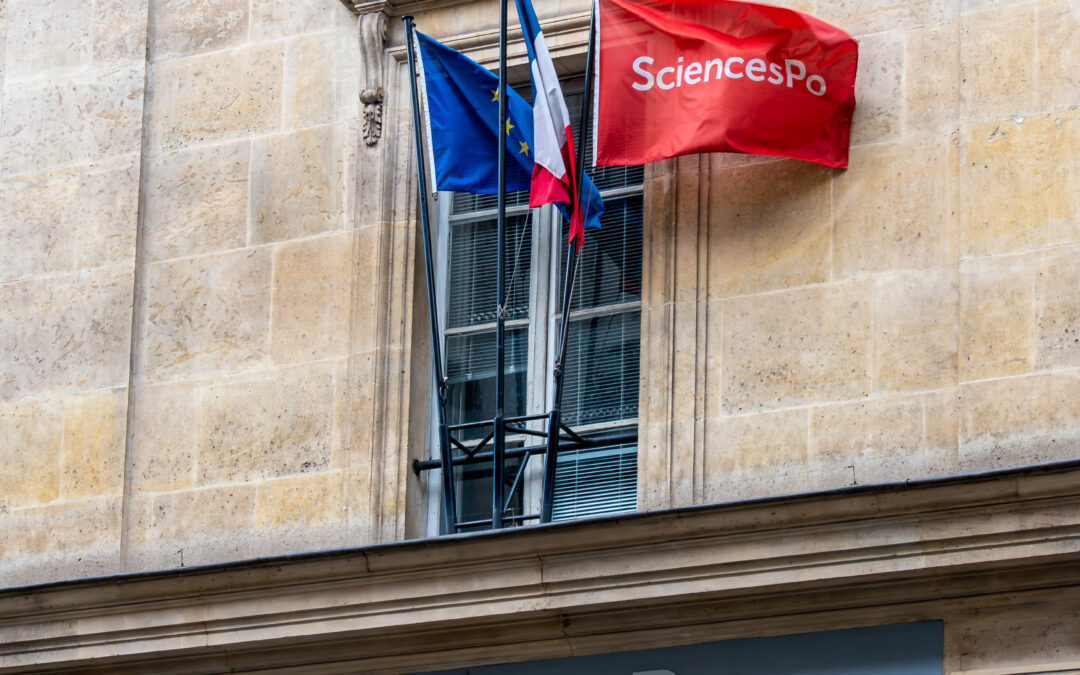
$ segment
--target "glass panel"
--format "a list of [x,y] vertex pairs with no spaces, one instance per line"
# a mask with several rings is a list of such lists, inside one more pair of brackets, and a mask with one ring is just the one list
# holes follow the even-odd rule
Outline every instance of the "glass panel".
[[[600,191],[642,184],[644,179],[644,165],[624,166],[608,166],[596,167],[592,166],[593,148],[593,135],[591,131],[586,141],[585,156],[585,168]],[[575,140],[580,141],[580,112],[583,101],[583,95],[578,93],[566,96],[567,107],[569,112]]]
[[[605,212],[601,219],[601,229],[586,229],[586,243],[581,250],[578,275],[571,307],[572,311],[600,307],[613,304],[641,301],[642,237],[643,199],[641,193],[622,198],[609,198],[605,200]],[[565,269],[568,251],[567,238],[567,225],[564,221],[561,242],[560,290],[565,276]]]
[[553,521],[569,520],[590,516],[631,511],[636,510],[637,480],[637,444],[624,444],[613,446],[579,450],[560,453],[556,472]]
[[[497,195],[462,193],[453,193],[452,214],[457,215],[480,211],[497,209]],[[507,193],[506,203],[508,208],[517,207],[528,207],[530,193],[527,189]]]
[[[456,328],[496,322],[497,299],[497,219],[453,223],[450,230],[450,249],[448,291],[448,328]],[[508,320],[528,318],[532,236],[531,214],[527,213],[518,216],[508,217],[504,249],[505,263],[504,281],[507,294]]]
[[[448,403],[447,418],[450,425],[493,419],[495,414],[496,340],[494,330],[476,334],[448,336],[446,340],[448,387]],[[504,377],[504,409],[506,416],[525,415],[527,390],[528,328],[506,329],[506,371]],[[473,440],[481,438],[490,431],[489,427],[455,435],[460,440]]]
[[[457,513],[456,518],[458,523],[492,519],[492,463],[488,461],[470,465],[459,466],[454,468]],[[506,460],[504,475],[504,492],[508,492],[520,466],[521,458],[511,458]],[[523,515],[523,491],[519,488],[510,500],[510,507],[503,516]],[[464,528],[460,531],[490,530],[490,524]],[[505,494],[504,499],[509,498],[509,494]]]
[[638,414],[640,333],[640,309],[608,315],[572,320],[569,331],[567,360],[562,408],[562,419],[569,427],[636,418]]

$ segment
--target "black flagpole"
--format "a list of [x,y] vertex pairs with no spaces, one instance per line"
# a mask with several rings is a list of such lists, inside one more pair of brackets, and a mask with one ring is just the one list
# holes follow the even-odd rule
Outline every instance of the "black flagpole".
[[[578,246],[571,242],[568,246],[568,257],[561,309],[562,321],[557,355],[553,370],[555,388],[549,420],[543,479],[540,523],[550,522],[553,514],[553,505],[561,423],[560,418],[561,399],[563,392],[571,303],[579,263]],[[579,144],[577,148],[576,183],[579,192],[578,199],[580,205],[585,162],[585,150],[589,133],[590,112],[592,101],[594,44],[596,15],[594,3],[590,22],[586,63],[586,79],[579,128]]]
[[497,280],[496,350],[497,354],[495,393],[496,412],[493,424],[494,442],[492,488],[492,529],[499,529],[503,526],[505,438],[504,415],[505,329],[506,308],[504,294],[505,261],[504,256],[506,221],[506,145],[503,137],[507,124],[506,74],[507,70],[507,0],[500,0],[499,78],[498,95],[499,102],[498,151]]
[[407,51],[410,77],[418,182],[418,208],[422,231],[429,310],[433,366],[438,395],[438,406],[439,438],[442,480],[444,533],[456,533],[455,502],[451,458],[452,449],[449,443],[448,428],[446,422],[446,380],[443,369],[432,256],[427,196],[426,175],[423,152],[420,114],[417,89],[414,47],[414,25],[412,16],[402,16],[406,33]]

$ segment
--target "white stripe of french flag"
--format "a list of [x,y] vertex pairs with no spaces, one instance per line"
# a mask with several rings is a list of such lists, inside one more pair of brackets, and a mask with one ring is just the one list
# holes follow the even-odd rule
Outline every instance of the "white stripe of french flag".
[[576,187],[576,161],[569,114],[549,52],[530,0],[515,0],[528,50],[533,89],[534,147],[534,164],[530,195],[530,207],[555,202],[570,203],[571,216],[569,239],[575,241],[579,250],[584,241],[583,223],[584,219]]

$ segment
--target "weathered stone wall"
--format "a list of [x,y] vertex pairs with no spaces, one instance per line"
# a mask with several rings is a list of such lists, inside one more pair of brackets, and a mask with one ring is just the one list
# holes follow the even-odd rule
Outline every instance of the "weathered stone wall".
[[42,3],[29,0],[7,0],[0,7],[0,364],[0,584],[111,572],[121,548],[124,460],[144,105],[146,0],[103,0],[81,3]]
[[[382,140],[365,143],[359,93],[369,80],[354,15],[337,0],[96,0],[80,5],[9,0],[0,6],[0,576],[2,585],[244,558],[258,555],[383,541],[417,534],[424,495],[405,467],[423,449],[427,364],[421,280],[416,274],[411,135],[400,24],[391,18],[388,55],[378,46],[385,90]],[[799,0],[790,4],[852,31],[862,44],[851,168],[840,172],[789,160],[715,155],[658,163],[648,168],[642,384],[640,507],[655,508],[1003,467],[1075,456],[1080,429],[1080,165],[1080,17],[1070,0],[1008,2]],[[413,6],[419,24],[489,63],[494,54],[495,2]],[[555,56],[580,62],[588,2],[536,2]],[[524,49],[511,49],[519,74]]]
[[97,0],[80,4],[9,0],[0,9],[0,400],[0,585],[185,565],[365,542],[389,536],[372,525],[366,489],[370,431],[350,421],[370,398],[374,324],[374,268],[382,222],[358,223],[354,217],[360,81],[356,19],[338,0],[270,1]]
[[1080,47],[1080,7],[1065,0],[975,2],[968,0],[875,1],[809,0],[793,4],[851,32],[861,44],[849,170],[835,171],[796,161],[722,155],[690,157],[651,166],[647,185],[646,290],[643,335],[640,506],[649,508],[736,499],[1013,466],[1080,456]]

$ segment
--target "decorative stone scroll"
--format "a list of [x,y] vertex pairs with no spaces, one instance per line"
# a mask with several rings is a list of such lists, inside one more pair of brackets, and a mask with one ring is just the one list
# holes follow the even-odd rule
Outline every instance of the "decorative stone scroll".
[[382,125],[384,89],[383,85],[384,77],[384,48],[388,33],[388,22],[386,14],[380,11],[376,11],[361,15],[358,22],[358,36],[360,41],[364,80],[360,96],[361,101],[364,105],[363,118],[363,135],[367,146],[374,146],[382,136]]

